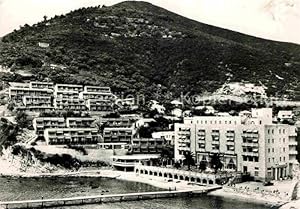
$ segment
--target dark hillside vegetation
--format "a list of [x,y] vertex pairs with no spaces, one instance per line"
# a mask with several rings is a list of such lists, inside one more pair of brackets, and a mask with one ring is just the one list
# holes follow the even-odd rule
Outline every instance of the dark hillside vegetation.
[[[110,85],[114,92],[122,92],[126,94],[141,93],[152,99],[158,94],[165,96],[174,97],[187,92],[195,93],[212,92],[228,81],[247,81],[267,85],[269,95],[282,94],[287,94],[293,99],[300,89],[300,46],[293,44],[270,41],[257,38],[200,23],[178,15],[148,3],[127,1],[110,7],[94,7],[78,9],[66,15],[56,16],[51,19],[43,21],[32,26],[26,25],[4,37],[0,46],[0,64],[8,66],[14,70],[25,69],[34,73],[36,79],[43,80],[48,77],[56,82],[104,85]],[[47,43],[50,47],[39,47],[39,42]],[[55,63],[56,67],[50,66]]]

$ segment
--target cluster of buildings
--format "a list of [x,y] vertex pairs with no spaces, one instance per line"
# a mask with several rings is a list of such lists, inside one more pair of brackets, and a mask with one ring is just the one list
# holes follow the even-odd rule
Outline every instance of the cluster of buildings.
[[292,125],[277,123],[273,122],[272,108],[264,108],[260,109],[254,109],[248,114],[241,114],[238,116],[200,116],[184,118],[184,122],[175,124],[175,160],[180,160],[184,159],[184,152],[189,151],[195,154],[196,163],[200,164],[200,162],[205,163],[209,166],[210,159],[215,153],[219,154],[225,170],[233,170],[248,173],[257,180],[266,181],[282,179],[286,178],[292,174],[293,166],[298,164],[296,157],[298,153],[296,149],[297,145],[296,136],[297,136],[296,127]]
[[[16,103],[16,108],[31,112],[38,112],[67,110],[77,112],[88,111],[91,116],[87,117],[37,117],[33,119],[33,125],[36,135],[44,138],[47,145],[101,145],[101,147],[112,147],[121,146],[126,148],[130,154],[144,154],[147,159],[158,159],[150,154],[161,154],[164,145],[174,146],[174,161],[183,161],[185,152],[190,152],[194,155],[197,166],[204,162],[209,167],[210,159],[217,153],[220,157],[224,170],[248,173],[257,180],[266,181],[284,179],[292,175],[294,166],[298,166],[297,157],[297,143],[296,139],[297,133],[296,126],[282,122],[293,118],[293,111],[280,111],[275,121],[271,108],[252,109],[252,111],[243,111],[237,116],[232,116],[228,114],[216,114],[214,108],[199,106],[198,109],[211,116],[192,116],[190,112],[176,111],[175,117],[183,117],[183,122],[174,122],[174,130],[154,132],[151,138],[140,138],[138,134],[139,128],[153,122],[155,119],[146,119],[139,115],[123,115],[117,118],[109,118],[103,117],[103,113],[111,113],[113,104],[128,105],[134,105],[132,99],[126,100],[118,100],[108,87],[87,86],[68,84],[54,84],[50,82],[31,82],[28,84],[16,83],[9,88],[9,98]],[[135,155],[124,157],[114,156],[116,166],[129,166],[128,162],[135,162]],[[153,102],[151,108],[156,110],[161,114],[165,113],[165,108],[157,103]],[[172,102],[176,109],[182,110],[183,104],[179,102]],[[245,86],[244,90],[253,90],[254,86]],[[256,90],[264,96],[262,89]],[[140,155],[136,157],[139,161],[143,159]]]
[[37,113],[58,110],[64,110],[78,112],[82,112],[86,111],[92,114],[99,114],[108,113],[113,111],[113,105],[116,99],[116,97],[111,91],[110,87],[88,86],[69,84],[56,84],[49,82],[38,82],[34,81],[29,83],[11,83],[9,90],[9,99],[15,103],[17,109],[26,111],[30,113]]

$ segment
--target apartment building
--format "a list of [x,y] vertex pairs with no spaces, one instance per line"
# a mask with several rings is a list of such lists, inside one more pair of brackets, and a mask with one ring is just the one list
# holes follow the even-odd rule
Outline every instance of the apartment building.
[[118,118],[101,118],[100,122],[106,125],[105,126],[105,127],[109,127],[120,128],[129,128],[133,127],[134,124],[136,120],[134,119],[122,117]]
[[42,82],[34,81],[29,83],[29,88],[40,89],[52,89],[53,91],[54,87],[54,83],[52,82]]
[[111,93],[111,89],[110,87],[106,87],[92,86],[84,86],[84,92],[92,92],[107,93]]
[[134,129],[133,128],[119,127],[105,127],[103,133],[103,137],[104,143],[124,143],[131,144],[133,137],[134,133]]
[[36,89],[26,88],[14,87],[10,87],[9,90],[9,98],[12,100],[22,101],[22,98],[26,96],[39,97],[44,97],[42,96],[51,97],[53,94],[53,90],[49,89]]
[[27,107],[30,106],[36,106],[51,107],[52,105],[52,100],[50,96],[25,96],[21,99],[23,100],[23,105]]
[[65,91],[59,90],[54,92],[54,97],[58,99],[79,99],[79,93],[76,91]]
[[115,95],[111,94],[113,93],[107,92],[80,92],[79,94],[79,98],[86,100],[90,99],[105,100],[113,100],[115,99]]
[[96,119],[95,118],[87,117],[70,117],[66,119],[66,126],[70,128],[83,128],[87,127],[91,128],[92,127],[96,127],[95,123],[94,123]]
[[82,85],[68,84],[56,84],[54,90],[55,88],[55,92],[62,91],[71,91],[75,92],[79,93],[77,92],[81,92],[83,91],[83,87]]
[[202,161],[208,163],[211,156],[215,153],[219,153],[224,166],[223,169],[228,170],[235,170],[250,173],[256,180],[269,181],[273,179],[282,179],[292,174],[291,170],[295,162],[296,156],[296,131],[294,126],[283,124],[272,124],[272,108],[263,108],[261,109],[252,109],[251,113],[251,117],[231,116],[204,116],[188,118],[184,118],[184,122],[175,124],[175,160],[183,159],[183,152],[190,151],[195,155],[195,159],[198,164]]
[[101,138],[99,134],[98,133],[98,129],[94,128],[49,128],[44,131],[44,137],[46,141],[47,145],[59,145],[70,144],[74,144],[78,145],[78,144],[82,145],[87,144],[96,144],[100,142],[101,142]]
[[87,111],[88,109],[86,105],[85,100],[79,99],[73,98],[75,99],[69,98],[58,98],[54,99],[54,107],[57,109],[61,110],[76,111]]
[[111,100],[106,100],[92,99],[88,99],[86,102],[86,106],[88,107],[89,111],[96,112],[111,112],[113,109],[113,104]]
[[54,107],[46,106],[17,106],[16,109],[20,111],[24,111],[28,114],[37,116],[38,115],[41,113],[47,112],[51,112],[55,110],[55,108]]
[[38,117],[33,119],[33,127],[35,131],[38,136],[44,136],[44,131],[45,129],[54,128],[65,128],[66,126],[65,119],[62,117]]
[[160,131],[158,132],[153,132],[152,134],[152,138],[159,139],[161,139],[165,141],[167,143],[165,144],[174,145],[175,143],[175,132],[173,131]]
[[160,138],[134,138],[132,141],[132,153],[135,154],[152,154],[161,153],[162,151],[162,147],[164,143],[164,140]]

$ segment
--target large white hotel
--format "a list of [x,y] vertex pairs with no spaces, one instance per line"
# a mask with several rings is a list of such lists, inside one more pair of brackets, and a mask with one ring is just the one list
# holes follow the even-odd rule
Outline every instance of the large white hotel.
[[219,153],[223,164],[223,169],[228,170],[234,170],[246,173],[250,173],[256,180],[266,181],[284,179],[292,174],[293,165],[297,163],[296,157],[297,153],[296,148],[297,144],[296,139],[296,127],[291,125],[275,123],[272,122],[272,108],[263,108],[261,109],[252,109],[252,111],[238,116],[201,116],[184,118],[184,122],[175,124],[175,160],[180,160],[184,159],[183,154],[186,151],[191,151],[195,156],[196,161],[198,164],[202,161],[209,163],[210,157],[215,153]]

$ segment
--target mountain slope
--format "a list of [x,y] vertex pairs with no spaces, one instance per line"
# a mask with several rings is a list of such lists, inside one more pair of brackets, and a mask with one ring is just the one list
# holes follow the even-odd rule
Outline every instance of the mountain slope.
[[[110,7],[92,7],[74,11],[64,16],[58,16],[31,26],[26,25],[20,29],[4,37],[0,46],[0,64],[10,66],[14,69],[24,68],[33,72],[38,79],[42,80],[47,77],[57,82],[109,85],[115,92],[134,93],[141,93],[153,98],[158,95],[167,95],[178,96],[182,92],[200,93],[207,91],[211,92],[227,81],[239,81],[243,80],[266,85],[270,94],[276,93],[294,95],[293,91],[299,91],[300,70],[300,46],[291,44],[269,41],[218,28],[193,21],[163,9],[144,2],[133,2],[127,1]],[[50,68],[50,64],[62,65],[67,68]],[[38,42],[50,44],[40,48]]]

